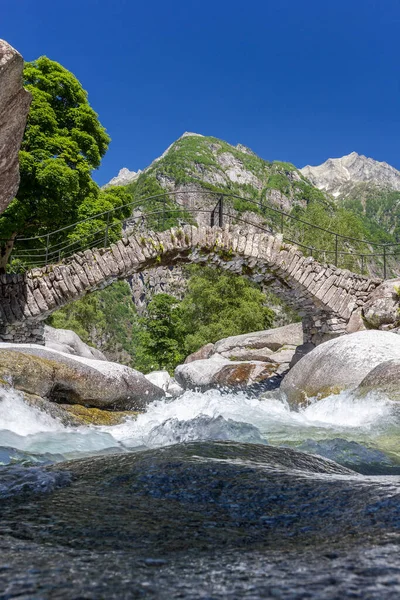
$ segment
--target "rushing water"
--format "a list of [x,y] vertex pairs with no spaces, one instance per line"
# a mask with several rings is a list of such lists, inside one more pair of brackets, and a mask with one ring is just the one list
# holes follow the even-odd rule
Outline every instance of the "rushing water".
[[25,404],[18,392],[9,392],[0,402],[0,582],[0,600],[11,598],[233,598],[398,598],[400,594],[400,570],[398,563],[400,516],[400,414],[397,403],[373,394],[362,399],[349,392],[331,396],[297,411],[291,410],[277,390],[259,398],[237,393],[212,390],[204,393],[186,392],[181,398],[153,402],[139,418],[111,427],[66,428],[49,416]]

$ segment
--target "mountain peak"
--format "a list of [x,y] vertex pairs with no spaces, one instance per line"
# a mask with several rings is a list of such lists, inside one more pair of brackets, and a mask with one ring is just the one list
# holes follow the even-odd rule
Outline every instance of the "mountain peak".
[[322,164],[317,166],[312,166],[308,165],[301,170],[302,174],[312,182],[318,188],[329,193],[335,197],[339,196],[342,192],[344,187],[350,183],[369,183],[390,188],[395,190],[400,191],[400,172],[386,162],[380,162],[353,151],[349,154],[339,158],[330,158]]
[[112,186],[119,186],[126,185],[133,182],[137,179],[141,172],[140,170],[137,172],[131,171],[125,167],[120,169],[118,175],[113,178],[107,183],[102,187],[105,189]]

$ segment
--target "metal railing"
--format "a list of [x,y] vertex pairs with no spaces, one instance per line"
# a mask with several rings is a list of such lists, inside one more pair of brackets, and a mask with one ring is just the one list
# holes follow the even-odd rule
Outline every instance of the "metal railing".
[[[9,268],[10,272],[18,272],[57,263],[80,251],[96,247],[107,247],[113,242],[135,231],[143,232],[147,230],[163,231],[173,226],[198,223],[222,227],[227,223],[245,224],[270,233],[281,233],[285,242],[296,245],[307,255],[313,256],[317,260],[359,272],[387,278],[388,273],[396,274],[400,256],[400,243],[383,243],[347,236],[311,223],[267,204],[233,194],[201,190],[171,192],[155,195],[91,216],[83,220],[48,233],[16,238]],[[198,198],[202,198],[201,207],[192,206]],[[209,208],[203,206],[209,204]]]

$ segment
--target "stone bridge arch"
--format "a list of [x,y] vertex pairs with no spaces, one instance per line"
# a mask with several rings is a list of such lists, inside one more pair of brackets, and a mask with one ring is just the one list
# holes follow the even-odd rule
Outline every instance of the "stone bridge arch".
[[297,247],[284,243],[281,235],[275,235],[253,228],[228,225],[223,228],[188,225],[158,233],[149,231],[142,234],[129,235],[107,248],[87,250],[79,252],[57,264],[34,269],[22,275],[0,275],[1,288],[0,317],[0,340],[5,341],[43,343],[43,322],[52,312],[92,292],[103,288],[115,281],[155,267],[191,263],[211,265],[244,276],[264,286],[268,286],[302,316],[305,339],[316,344],[330,337],[345,334],[352,316],[365,302],[372,291],[381,283],[381,279],[373,279],[318,262],[311,257],[305,257]]

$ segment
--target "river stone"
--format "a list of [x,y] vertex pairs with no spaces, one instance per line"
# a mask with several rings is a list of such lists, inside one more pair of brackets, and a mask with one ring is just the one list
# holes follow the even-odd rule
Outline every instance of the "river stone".
[[56,405],[50,402],[48,403],[61,408],[75,421],[77,425],[86,425],[108,426],[117,425],[123,422],[128,418],[136,418],[140,412],[134,411],[118,411],[104,410],[96,408],[89,408],[79,405],[70,405],[66,404],[62,405]]
[[23,58],[17,51],[4,40],[0,40],[0,213],[4,211],[18,191],[19,181],[19,163],[18,156],[31,100],[31,96],[23,87],[22,73],[23,69]]
[[334,393],[338,393],[343,390],[356,388],[372,369],[383,362],[392,359],[400,359],[400,337],[392,333],[373,330],[367,330],[339,337],[325,342],[318,346],[305,356],[291,369],[282,382],[281,391],[287,396],[289,403],[293,406],[307,403],[309,398],[316,397],[321,398]]
[[165,397],[164,391],[151,383],[140,373],[126,366],[110,362],[87,359],[62,353],[34,344],[14,344],[0,343],[0,379],[4,382],[12,385],[17,389],[63,404],[79,404],[90,407],[123,411],[144,409],[149,402]]
[[395,327],[400,324],[400,319],[399,306],[400,298],[396,288],[400,289],[400,278],[396,278],[385,281],[372,292],[362,309],[362,313],[364,321],[368,327],[378,329],[384,326],[389,325]]
[[383,394],[393,400],[400,401],[400,359],[393,359],[381,363],[371,370],[358,386],[357,391],[358,395],[364,395],[372,391]]
[[179,365],[175,370],[175,380],[185,389],[206,389],[211,387],[213,377],[226,365],[232,364],[229,360],[224,358],[219,355],[214,355],[209,359],[198,360],[185,364]]
[[102,360],[106,361],[107,359],[101,351],[84,343],[81,339],[75,332],[71,330],[54,328],[45,324],[44,331],[45,346],[52,349],[65,353],[92,359]]
[[278,365],[274,363],[268,363],[257,361],[248,361],[234,362],[224,358],[217,354],[208,359],[194,361],[187,364],[179,365],[175,371],[175,377],[179,384],[185,389],[200,389],[205,390],[210,388],[223,386],[236,387],[250,386],[270,378],[276,376]]

